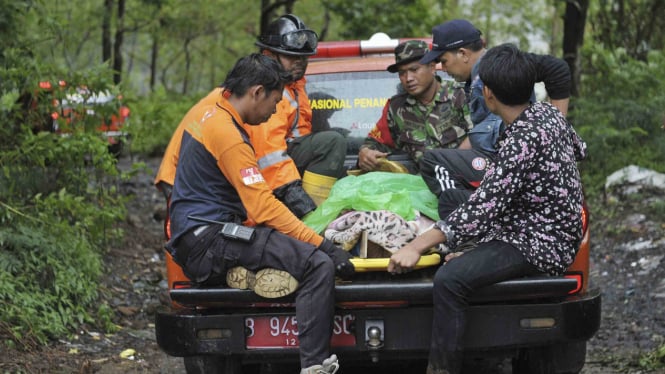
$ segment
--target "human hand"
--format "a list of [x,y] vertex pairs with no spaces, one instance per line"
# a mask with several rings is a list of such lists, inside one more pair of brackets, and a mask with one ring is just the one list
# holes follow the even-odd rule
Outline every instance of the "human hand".
[[335,271],[336,275],[342,278],[347,278],[355,273],[355,268],[350,260],[352,257],[350,253],[344,250],[337,246],[331,241],[327,239],[325,239],[318,248],[325,253],[332,259],[335,266]]
[[365,147],[360,149],[358,157],[358,164],[359,168],[365,171],[370,171],[375,170],[378,166],[380,159],[388,156],[388,153],[378,151],[370,148]]
[[396,252],[391,256],[388,264],[387,271],[392,274],[400,274],[408,272],[412,270],[420,259],[421,255],[419,251],[412,247],[407,244]]

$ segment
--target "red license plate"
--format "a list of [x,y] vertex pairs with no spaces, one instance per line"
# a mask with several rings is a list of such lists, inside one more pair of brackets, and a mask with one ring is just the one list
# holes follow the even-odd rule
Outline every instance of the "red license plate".
[[[297,324],[295,316],[268,316],[264,317],[249,317],[244,320],[249,334],[246,338],[246,349],[292,348],[299,347]],[[354,346],[356,343],[355,335],[351,327],[355,319],[354,315],[348,314],[334,316],[333,335],[331,339],[331,346],[335,347],[348,346]]]

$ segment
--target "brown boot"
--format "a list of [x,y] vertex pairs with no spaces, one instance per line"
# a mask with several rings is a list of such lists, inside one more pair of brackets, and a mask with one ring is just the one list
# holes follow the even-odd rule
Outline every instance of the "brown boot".
[[227,272],[226,280],[229,287],[239,289],[248,289],[252,290],[258,295],[267,298],[277,298],[289,295],[297,289],[298,285],[298,281],[286,271],[278,270],[270,268],[261,269],[255,273],[243,267],[234,267]]

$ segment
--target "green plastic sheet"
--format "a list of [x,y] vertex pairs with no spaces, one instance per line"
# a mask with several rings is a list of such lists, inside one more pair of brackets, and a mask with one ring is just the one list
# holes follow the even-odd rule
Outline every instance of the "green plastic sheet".
[[415,210],[434,220],[439,220],[437,198],[428,188],[421,176],[417,175],[385,172],[371,172],[357,176],[347,176],[337,181],[332,188],[329,197],[314,211],[305,217],[304,223],[317,232],[321,233],[341,212],[350,210],[365,211],[388,210],[399,215],[406,220],[415,220]]

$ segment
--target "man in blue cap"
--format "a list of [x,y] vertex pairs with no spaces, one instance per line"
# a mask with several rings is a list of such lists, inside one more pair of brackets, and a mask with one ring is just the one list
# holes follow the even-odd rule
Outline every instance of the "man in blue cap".
[[[421,174],[431,190],[439,199],[439,214],[443,220],[462,203],[466,201],[482,180],[486,168],[496,154],[496,143],[503,128],[501,118],[490,112],[486,105],[482,95],[483,83],[478,74],[478,64],[486,53],[486,47],[481,33],[469,20],[455,19],[436,26],[432,29],[433,37],[432,49],[420,61],[421,65],[440,61],[443,70],[457,81],[465,85],[466,102],[473,125],[468,136],[472,150],[463,144],[457,149],[439,149],[425,151],[420,164]],[[536,66],[536,82],[544,82],[551,103],[566,116],[570,93],[571,76],[567,64],[562,60],[553,56],[526,53],[527,58]]]

